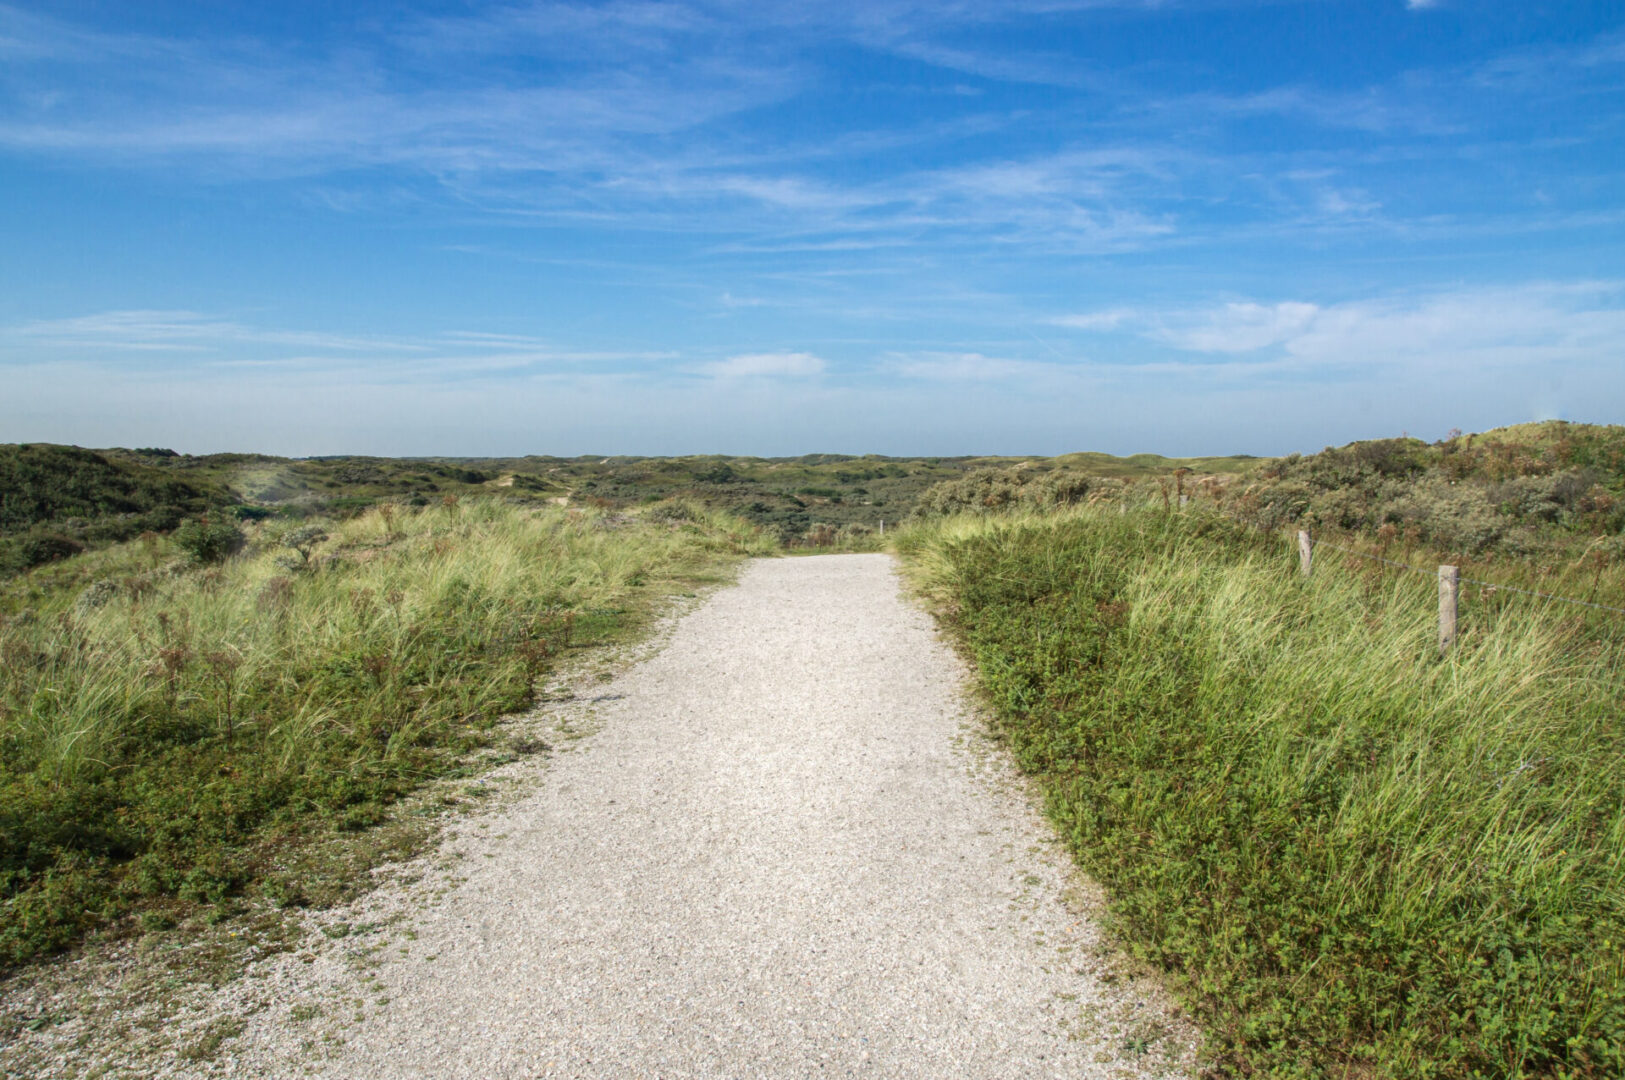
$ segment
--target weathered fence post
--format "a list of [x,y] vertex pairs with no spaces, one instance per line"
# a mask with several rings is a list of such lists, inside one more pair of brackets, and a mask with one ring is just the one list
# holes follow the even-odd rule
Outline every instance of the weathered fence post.
[[1307,531],[1301,530],[1297,533],[1301,575],[1308,578],[1312,572],[1312,553],[1313,547],[1310,535]]
[[1459,567],[1451,565],[1439,565],[1438,572],[1439,611],[1439,647],[1441,654],[1447,652],[1456,638],[1459,594]]
[[883,537],[885,533],[885,522],[882,517],[879,522],[879,535]]

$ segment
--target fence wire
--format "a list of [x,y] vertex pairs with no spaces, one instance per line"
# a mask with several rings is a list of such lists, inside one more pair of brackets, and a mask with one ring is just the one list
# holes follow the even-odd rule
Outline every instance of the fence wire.
[[[1459,581],[1465,584],[1473,584],[1493,590],[1503,591],[1586,607],[1618,614],[1625,614],[1625,608],[1601,604],[1472,578],[1462,577]],[[1435,577],[1437,572],[1316,539],[1311,537],[1312,548],[1325,547],[1361,558],[1381,563],[1428,577]]]

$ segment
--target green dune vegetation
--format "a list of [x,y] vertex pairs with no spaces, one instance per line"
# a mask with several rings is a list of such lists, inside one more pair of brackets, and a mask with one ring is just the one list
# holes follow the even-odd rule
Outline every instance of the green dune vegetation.
[[217,483],[201,478],[185,478],[140,462],[138,453],[116,459],[82,448],[47,445],[0,445],[0,576],[71,556],[95,544],[129,539],[147,531],[169,531],[186,517],[229,502],[229,493]]
[[[1434,565],[1459,560],[1491,579],[1625,607],[1625,574],[1618,563],[1625,429],[1541,424],[1431,445],[1392,439],[1271,462],[1239,476],[1165,475],[1148,482],[1003,472],[971,474],[922,497],[914,521],[894,539],[913,576],[974,660],[998,730],[1043,790],[1048,810],[1084,869],[1105,885],[1115,926],[1141,957],[1166,973],[1205,1028],[1222,1074],[1288,1077],[1605,1077],[1625,1074],[1625,614],[1478,586],[1466,588],[1458,643],[1439,655]],[[1298,527],[1427,574],[1323,549],[1311,578],[1301,576],[1292,535]]]
[[999,514],[1081,505],[1192,507],[1215,509],[1233,520],[1261,530],[1308,530],[1317,538],[1429,571],[1444,561],[1460,566],[1465,575],[1625,607],[1621,575],[1611,572],[1625,564],[1625,427],[1545,422],[1450,438],[1431,444],[1408,438],[1362,441],[1312,455],[1267,459],[1160,459],[1171,467],[1148,472],[1083,470],[1069,465],[1087,454],[1030,463],[975,467],[918,495],[910,516],[917,521],[963,514]]
[[[1256,465],[1256,458],[1182,459],[1072,455],[1066,458],[896,458],[827,454],[771,459],[712,455],[666,458],[616,456],[404,459],[352,456],[294,459],[239,453],[188,456],[165,449],[87,449],[34,444],[0,446],[0,578],[38,566],[62,563],[80,552],[149,532],[164,533],[206,510],[236,518],[345,518],[384,502],[418,507],[436,504],[448,494],[463,499],[486,495],[516,504],[588,506],[619,511],[670,499],[683,499],[749,521],[776,535],[789,548],[839,549],[870,546],[883,521],[895,524],[910,513],[923,490],[988,467],[1053,470],[1086,461],[1095,474],[1149,478],[1179,467],[1237,472]],[[58,567],[58,576],[77,578],[72,568]]]
[[528,705],[538,682],[568,649],[632,634],[657,606],[653,597],[719,578],[734,559],[775,549],[755,527],[684,503],[658,503],[639,515],[448,496],[426,507],[385,503],[346,520],[195,518],[172,531],[76,556],[82,588],[29,585],[30,605],[0,618],[0,968],[63,947],[131,912],[196,908],[248,891],[279,903],[311,903],[319,887],[289,867],[289,851],[314,836],[364,828],[381,820],[390,804],[427,780],[457,772],[471,751],[501,739],[501,718]]

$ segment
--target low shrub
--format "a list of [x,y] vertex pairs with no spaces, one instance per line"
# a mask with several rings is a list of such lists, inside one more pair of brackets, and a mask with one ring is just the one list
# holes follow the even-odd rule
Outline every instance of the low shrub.
[[986,468],[975,470],[962,477],[937,484],[923,493],[912,512],[913,519],[922,520],[960,514],[982,514],[1020,510],[1046,510],[1082,503],[1093,497],[1097,500],[1118,497],[1126,487],[1122,481],[1089,475],[1071,470],[1035,471],[1023,469]]
[[246,536],[235,522],[225,517],[213,519],[206,517],[184,521],[171,535],[171,541],[196,563],[206,565],[220,562],[241,550],[246,542]]
[[86,549],[84,544],[68,536],[53,532],[26,535],[16,542],[18,561],[21,568],[29,568],[80,554]]
[[[303,570],[309,567],[312,553],[317,545],[330,538],[328,532],[318,525],[305,525],[290,530],[281,536],[280,546],[294,553],[279,560],[279,565],[290,570]],[[386,530],[391,531],[394,511],[391,506],[388,512],[389,518],[386,522]],[[381,507],[380,514],[386,512]]]
[[664,523],[694,523],[703,520],[708,512],[703,507],[686,500],[666,500],[652,504],[641,513],[645,521]]

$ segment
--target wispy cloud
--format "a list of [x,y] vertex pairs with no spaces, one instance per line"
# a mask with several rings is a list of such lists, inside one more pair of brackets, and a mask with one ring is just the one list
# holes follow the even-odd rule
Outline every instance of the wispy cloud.
[[[135,160],[204,155],[259,172],[318,171],[384,162],[419,167],[430,175],[481,170],[605,168],[623,156],[618,140],[670,134],[778,98],[798,84],[788,64],[751,64],[746,56],[717,59],[669,51],[670,41],[612,34],[610,29],[660,31],[622,7],[589,19],[587,10],[547,4],[532,11],[531,24],[550,11],[555,23],[575,23],[576,33],[539,34],[569,53],[572,63],[551,75],[519,79],[501,72],[463,85],[437,84],[424,68],[459,42],[517,40],[496,18],[441,20],[421,35],[436,55],[390,48],[385,40],[328,57],[267,48],[253,42],[185,43],[142,35],[91,33],[71,24],[0,7],[0,33],[18,64],[51,62],[98,75],[44,106],[11,110],[0,123],[0,145],[22,150],[92,154]],[[15,87],[29,85],[28,68],[20,66],[3,81]],[[117,93],[96,93],[94,85],[117,86]],[[646,61],[630,67],[628,53]]]
[[1463,131],[1462,122],[1445,119],[1434,100],[1419,97],[1405,88],[1378,85],[1355,90],[1331,90],[1303,85],[1285,85],[1246,94],[1201,93],[1160,98],[1147,103],[1147,112],[1159,112],[1186,123],[1203,116],[1244,118],[1274,116],[1302,119],[1329,129],[1351,129],[1377,133],[1445,134]]
[[[1117,309],[1049,319],[1049,323],[1097,333],[1126,333],[1187,353],[1243,358],[1244,364],[1269,363],[1275,371],[1316,372],[1335,368],[1371,371],[1419,364],[1467,369],[1613,362],[1625,327],[1625,281],[1547,282],[1387,296],[1375,299],[1326,304],[1303,301],[1232,301],[1206,306],[1159,309]],[[1230,366],[1231,374],[1255,369]]]
[[737,355],[721,360],[698,365],[695,370],[703,374],[723,379],[776,377],[808,377],[822,374],[826,367],[825,361],[816,355],[804,352],[776,352]]
[[[1043,26],[1094,7],[1118,7],[1172,19],[1178,8],[1152,3],[912,3],[753,4],[747,18],[733,2],[516,3],[413,19],[330,52],[236,37],[184,39],[102,31],[0,5],[0,151],[138,165],[183,165],[189,176],[331,177],[308,197],[353,213],[447,200],[461,211],[550,224],[616,224],[704,236],[707,252],[760,255],[999,244],[1050,254],[1109,254],[1204,240],[1222,228],[1392,227],[1379,216],[1394,211],[1378,166],[1308,184],[1293,198],[1280,155],[1224,143],[1222,132],[1263,115],[1399,140],[1464,134],[1461,85],[1475,70],[1428,72],[1337,90],[1300,83],[1188,94],[1146,87],[1143,73],[1104,73],[1079,57],[976,45],[984,29]],[[1043,84],[1066,96],[1042,110],[963,105],[962,112],[859,130],[816,131],[763,141],[760,118],[835,90],[846,76],[817,57],[817,45],[884,52],[1005,86]],[[1504,59],[1496,92],[1548,94],[1578,78],[1550,50],[1522,61],[1565,76],[1515,82]],[[903,146],[958,147],[971,137],[1037,132],[1043,138],[951,156],[952,165],[921,165],[937,155],[896,153]],[[1568,50],[1598,69],[1614,62],[1605,42]],[[393,170],[389,187],[339,180],[376,168]],[[456,64],[459,79],[437,77]]]
[[1047,321],[1052,325],[1094,331],[1112,330],[1138,317],[1139,313],[1137,309],[1126,307],[1118,307],[1099,311],[1054,317]]
[[564,348],[534,336],[478,331],[456,331],[430,336],[341,334],[265,327],[196,311],[129,310],[0,326],[0,361],[97,363],[120,356],[139,357],[141,366],[168,378],[178,369],[196,370],[201,367],[315,369],[346,373],[370,372],[392,379],[456,379],[478,374],[493,376],[530,372],[585,369],[603,372],[644,369],[680,358],[670,350],[600,350]]
[[426,352],[426,345],[395,339],[267,329],[185,310],[131,310],[113,311],[61,319],[32,321],[0,331],[0,335],[38,345],[104,350],[159,351],[206,351],[246,345],[270,345],[320,349],[338,352]]
[[[1358,301],[1254,300],[1083,312],[1071,329],[1091,335],[1086,358],[1045,360],[1022,348],[900,350],[870,343],[845,352],[838,379],[822,355],[809,351],[743,352],[698,365],[664,353],[608,352],[502,331],[467,329],[419,339],[277,330],[198,313],[112,313],[0,329],[0,361],[10,395],[0,395],[0,424],[17,438],[210,450],[247,447],[293,453],[699,452],[734,446],[754,452],[799,453],[834,447],[904,453],[1059,452],[1075,449],[1280,452],[1392,430],[1479,427],[1542,414],[1614,415],[1621,406],[1617,346],[1625,337],[1625,282],[1585,281],[1391,295]],[[83,343],[103,339],[181,347],[165,366],[151,367],[147,355]],[[288,347],[294,340],[322,340],[334,349]],[[701,432],[686,417],[711,417]]]
[[985,355],[980,353],[919,352],[915,353],[892,353],[883,358],[881,370],[912,379],[955,382],[1047,378],[1069,370],[1068,366],[1054,363]]
[[1153,331],[1153,336],[1178,348],[1189,351],[1231,353],[1253,351],[1290,340],[1306,331],[1322,311],[1318,306],[1309,303],[1286,301],[1273,304],[1260,304],[1252,302],[1227,303],[1221,307],[1170,320]]

